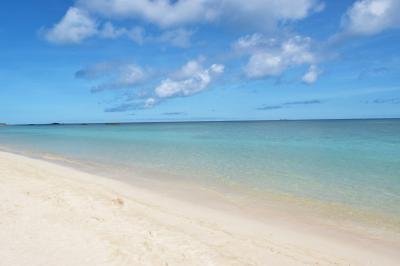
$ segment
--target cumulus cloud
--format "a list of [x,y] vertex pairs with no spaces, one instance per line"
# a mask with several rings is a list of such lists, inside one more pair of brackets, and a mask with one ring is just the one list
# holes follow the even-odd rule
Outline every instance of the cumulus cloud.
[[111,22],[107,22],[102,25],[96,20],[85,10],[71,6],[68,10],[60,22],[59,22],[49,29],[44,29],[44,37],[50,42],[58,44],[78,44],[89,38],[96,37],[110,39],[114,39],[126,35],[130,33],[127,29],[115,27]]
[[174,26],[201,21],[207,21],[215,19],[216,15],[214,1],[206,0],[182,0],[178,1],[160,0],[137,0],[133,1],[121,0],[78,0],[77,5],[90,11],[106,17],[115,18],[127,18],[125,19],[139,18],[163,27]]
[[185,65],[176,73],[170,77],[162,80],[160,85],[155,88],[155,95],[159,98],[166,98],[179,96],[183,97],[185,96],[189,96],[202,91],[206,89],[214,79],[217,75],[222,74],[224,70],[224,66],[219,64],[214,64],[207,68],[203,68],[198,61],[190,61]]
[[89,14],[87,11],[74,7],[70,7],[66,13],[59,23],[55,24],[51,29],[45,31],[45,37],[48,41],[56,43],[79,43],[83,40],[90,37],[94,36],[98,34],[97,23]]
[[308,71],[304,76],[303,79],[310,83],[312,83],[316,81],[320,72],[315,65],[318,60],[316,53],[312,51],[312,43],[311,38],[299,36],[294,36],[284,40],[278,40],[274,38],[268,38],[260,34],[254,34],[239,38],[233,45],[234,49],[240,53],[249,54],[249,59],[247,64],[244,69],[246,75],[250,78],[258,78],[278,76],[291,67],[303,65],[311,65]]
[[392,28],[400,28],[400,1],[396,0],[358,0],[348,10],[342,20],[342,24],[347,34],[362,35],[373,35]]
[[146,80],[148,76],[148,71],[139,66],[135,64],[127,63],[114,63],[106,62],[92,65],[85,68],[76,72],[75,77],[88,80],[99,80],[100,84],[92,86],[91,91],[93,92],[97,92],[109,89],[128,88],[135,86]]
[[316,82],[318,78],[321,73],[321,72],[317,66],[315,65],[311,65],[308,70],[308,72],[307,72],[303,75],[302,80],[303,82],[308,84],[312,84]]
[[54,25],[52,28],[44,30],[45,38],[50,42],[58,44],[78,44],[87,39],[95,37],[105,39],[114,39],[122,37],[125,37],[141,45],[145,43],[165,43],[175,47],[186,48],[190,46],[193,31],[182,28],[162,31],[161,33],[155,34],[150,34],[146,32],[144,28],[137,26],[131,28],[119,27],[108,21],[104,23],[99,23],[86,11],[78,8],[72,7],[67,12],[60,22]]
[[[62,44],[79,43],[86,39],[93,37],[112,39],[124,36],[130,38],[136,42],[141,44],[147,41],[166,43],[179,47],[185,48],[190,46],[190,39],[193,32],[184,29],[185,26],[196,23],[211,23],[239,27],[263,32],[272,30],[283,23],[303,19],[312,13],[321,11],[324,6],[320,0],[250,0],[246,1],[238,0],[138,0],[133,1],[121,0],[77,0],[74,6],[70,7],[62,19],[50,29],[45,30],[45,38],[51,42]],[[145,36],[142,28],[136,26],[130,29],[113,25],[109,20],[120,21],[132,19],[157,25],[164,31],[157,36]],[[164,30],[168,27],[174,29]]]
[[190,24],[197,23],[215,23],[233,25],[237,25],[255,28],[259,30],[268,30],[272,29],[279,23],[303,19],[312,13],[321,11],[324,6],[322,2],[318,0],[249,0],[245,1],[239,0],[179,0],[175,1],[167,0],[137,0],[133,1],[121,0],[77,0],[74,9],[83,10],[99,17],[110,19],[136,19],[157,25],[162,28],[169,27],[179,27]]
[[[135,92],[131,90],[124,92],[123,97],[118,97],[119,105],[105,109],[106,112],[121,112],[144,108],[150,108],[169,98],[176,97],[187,97],[205,90],[216,80],[216,78],[224,72],[224,66],[220,64],[213,64],[206,68],[203,65],[203,58],[196,60],[189,60],[186,64],[176,71],[172,72],[166,76],[160,81],[159,85],[155,86],[150,91],[148,88]],[[92,65],[80,70],[75,73],[76,78],[87,80],[91,82],[98,82],[90,88],[92,92],[97,92],[112,89],[126,88],[131,89],[139,87],[148,82],[151,75],[151,71],[134,64],[110,62],[105,62]],[[147,83],[146,87],[149,87],[149,83]]]
[[257,52],[251,56],[248,63],[245,68],[245,72],[248,77],[253,78],[259,78],[267,76],[276,76],[281,74],[286,67],[286,63],[283,60],[282,56],[278,54],[274,54],[266,52]]

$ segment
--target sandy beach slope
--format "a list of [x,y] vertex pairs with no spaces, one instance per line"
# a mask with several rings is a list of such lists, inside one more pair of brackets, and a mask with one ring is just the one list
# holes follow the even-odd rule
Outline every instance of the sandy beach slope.
[[55,164],[0,151],[0,265],[180,265],[400,265],[400,255],[396,251],[396,246],[369,239],[340,238],[319,231],[311,232],[290,229],[273,223],[269,224],[166,197],[145,189],[89,174]]

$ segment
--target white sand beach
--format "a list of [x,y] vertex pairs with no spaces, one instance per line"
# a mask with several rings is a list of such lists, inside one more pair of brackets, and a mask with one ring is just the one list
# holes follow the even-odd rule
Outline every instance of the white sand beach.
[[0,265],[175,265],[400,265],[400,242],[373,239],[369,236],[337,234],[333,231],[317,229],[313,230],[303,230],[301,221],[288,221],[292,226],[275,222],[271,216],[271,223],[258,221],[251,218],[172,198],[147,189],[89,174],[67,167],[44,161],[4,152],[0,152]]

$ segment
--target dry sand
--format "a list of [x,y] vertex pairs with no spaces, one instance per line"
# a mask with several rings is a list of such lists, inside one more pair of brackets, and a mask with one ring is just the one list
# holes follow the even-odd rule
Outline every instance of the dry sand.
[[225,212],[158,194],[153,191],[78,171],[67,167],[10,153],[0,152],[0,265],[178,265],[400,265],[399,243],[391,242],[359,236],[337,237],[334,233],[321,230],[301,230],[303,223],[294,221],[290,227],[271,222],[262,222],[246,217]]

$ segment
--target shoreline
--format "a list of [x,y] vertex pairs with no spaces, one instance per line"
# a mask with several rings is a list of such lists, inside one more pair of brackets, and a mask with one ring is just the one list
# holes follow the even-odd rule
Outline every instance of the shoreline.
[[189,202],[193,204],[231,213],[237,215],[250,217],[257,220],[268,221],[270,216],[279,217],[279,223],[284,223],[288,220],[302,220],[306,226],[321,227],[325,230],[334,228],[344,233],[349,232],[353,234],[357,233],[363,235],[367,234],[371,238],[377,238],[394,239],[395,242],[400,241],[400,217],[358,208],[341,204],[324,202],[313,199],[262,191],[258,192],[241,184],[231,185],[220,183],[201,183],[193,179],[184,176],[136,166],[131,168],[116,172],[109,167],[104,167],[101,163],[90,161],[80,161],[73,158],[68,158],[49,153],[40,154],[28,152],[23,152],[0,146],[0,152],[5,152],[59,165],[99,177],[116,180],[128,185],[145,189],[158,194],[181,201]]
[[[400,241],[380,239],[375,239],[365,235],[320,227],[307,226],[306,220],[294,220],[287,217],[273,217],[272,211],[269,221],[260,220],[232,211],[235,207],[220,206],[212,209],[208,204],[197,204],[158,193],[162,187],[153,190],[102,177],[46,161],[0,151],[0,188],[1,206],[0,210],[3,220],[0,224],[0,252],[4,265],[42,264],[79,265],[87,264],[106,265],[136,264],[147,265],[266,265],[291,265],[314,264],[364,265],[369,263],[376,265],[396,265],[400,259],[398,252]],[[38,251],[44,247],[49,250],[43,254]]]

